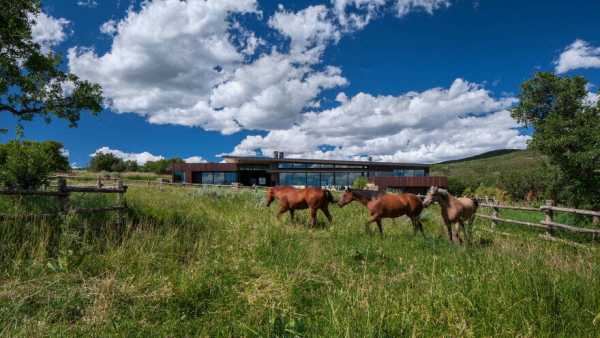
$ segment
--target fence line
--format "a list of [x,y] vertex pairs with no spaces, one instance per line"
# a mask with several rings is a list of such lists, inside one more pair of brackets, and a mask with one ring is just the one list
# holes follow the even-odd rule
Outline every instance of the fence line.
[[[545,204],[539,208],[518,206],[502,205],[498,203],[480,203],[481,207],[492,208],[492,215],[477,213],[477,216],[491,220],[493,227],[499,223],[509,223],[545,229],[551,233],[556,229],[560,229],[572,232],[580,233],[591,234],[595,237],[600,234],[600,229],[594,229],[578,227],[571,225],[554,222],[554,213],[557,212],[577,214],[593,217],[593,224],[597,224],[600,216],[600,212],[588,210],[560,207],[556,207],[553,200],[547,200]],[[517,210],[529,212],[535,212],[542,213],[545,218],[538,223],[508,219],[499,217],[501,209]]]
[[[44,217],[50,217],[60,215],[67,215],[73,213],[79,214],[84,213],[95,213],[117,211],[120,225],[124,223],[124,212],[127,208],[126,202],[124,198],[127,188],[121,179],[116,180],[116,186],[112,187],[103,187],[102,179],[98,178],[96,186],[68,186],[66,179],[69,177],[56,177],[57,181],[56,186],[57,190],[30,190],[10,189],[0,190],[0,195],[23,196],[38,196],[53,197],[58,199],[60,206],[60,211],[50,213],[30,214],[0,214],[0,219],[15,218],[13,219]],[[117,194],[117,204],[109,207],[91,208],[74,208],[70,206],[70,193],[92,193]]]

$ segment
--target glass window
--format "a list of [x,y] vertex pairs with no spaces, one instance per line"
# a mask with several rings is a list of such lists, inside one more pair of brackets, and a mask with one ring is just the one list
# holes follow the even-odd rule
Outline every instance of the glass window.
[[306,185],[306,173],[302,172],[304,173],[293,173],[293,180],[292,178],[293,185],[301,186]]
[[338,186],[348,186],[348,173],[346,172],[341,172],[343,173],[337,172],[335,174],[335,185]]
[[237,182],[237,173],[233,172],[225,172],[225,184],[231,184]]
[[349,186],[353,185],[354,182],[357,178],[362,176],[362,173],[356,172],[350,172],[352,173],[348,173],[348,184]]
[[425,170],[423,169],[415,169],[414,172],[414,176],[425,176]]
[[261,185],[266,185],[266,177],[259,177],[258,184]]
[[318,173],[308,173],[306,174],[307,178],[307,182],[306,185],[309,186],[314,186],[318,187],[321,186],[320,179],[320,174]]
[[369,176],[371,177],[380,176],[392,176],[393,174],[393,172],[391,171],[372,171],[374,172],[369,172]]
[[213,184],[213,173],[211,172],[203,172],[202,175],[201,183],[204,184]]
[[282,185],[292,185],[292,175],[294,174],[288,173],[280,173],[279,176],[279,184]]
[[324,186],[333,186],[334,184],[334,174],[332,173],[321,173],[321,185]]
[[293,169],[301,168],[305,168],[308,166],[304,163],[292,163],[284,162],[278,164],[278,168],[282,169],[286,169],[295,168]]
[[173,182],[177,183],[180,182],[184,182],[185,180],[185,172],[174,172],[173,175]]

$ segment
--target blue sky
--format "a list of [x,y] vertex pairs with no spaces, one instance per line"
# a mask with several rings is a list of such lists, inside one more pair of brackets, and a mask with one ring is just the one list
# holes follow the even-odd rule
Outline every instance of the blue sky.
[[[198,4],[177,5],[174,1],[141,3],[137,1],[45,0],[42,7],[51,19],[65,18],[70,23],[58,25],[65,35],[50,42],[51,48],[65,56],[64,67],[83,77],[102,84],[108,97],[107,108],[97,118],[83,114],[78,128],[68,128],[65,122],[54,120],[50,125],[40,121],[25,123],[25,139],[61,141],[69,152],[71,163],[87,164],[90,154],[102,148],[143,162],[150,155],[219,161],[219,153],[249,154],[282,150],[295,157],[355,158],[372,154],[378,160],[433,162],[467,156],[492,149],[525,146],[529,131],[519,129],[506,111],[515,103],[520,84],[538,71],[557,71],[565,75],[583,75],[593,84],[600,85],[600,1],[467,1],[427,0],[241,1],[237,2],[209,0],[213,8]],[[14,137],[15,121],[4,113],[0,118],[0,125],[12,131],[0,137],[2,143]],[[354,14],[358,21],[343,21]],[[253,42],[259,41],[257,48],[248,48]],[[206,19],[207,25],[195,25]]]

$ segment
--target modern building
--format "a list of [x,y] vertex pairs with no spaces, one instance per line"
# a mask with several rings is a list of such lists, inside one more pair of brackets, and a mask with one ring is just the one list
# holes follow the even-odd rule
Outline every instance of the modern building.
[[275,152],[273,157],[224,156],[224,163],[173,164],[171,170],[174,182],[182,182],[194,184],[213,184],[226,185],[236,183],[247,185],[272,186],[276,185],[340,187],[350,186],[359,177],[363,176],[382,190],[394,190],[416,192],[424,192],[431,184],[447,188],[447,177],[430,177],[428,164],[334,160],[284,158],[283,152]]

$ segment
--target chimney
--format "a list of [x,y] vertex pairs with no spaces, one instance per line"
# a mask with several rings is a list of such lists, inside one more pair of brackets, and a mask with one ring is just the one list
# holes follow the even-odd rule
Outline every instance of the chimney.
[[279,159],[284,159],[284,152],[282,151],[280,152],[279,153]]
[[278,159],[279,157],[279,153],[278,151],[274,151],[273,153],[273,157],[274,159]]

